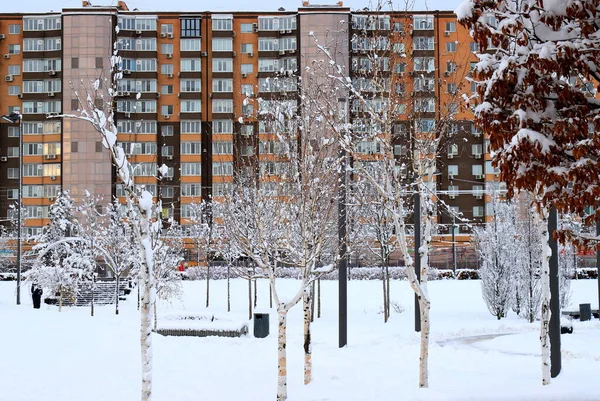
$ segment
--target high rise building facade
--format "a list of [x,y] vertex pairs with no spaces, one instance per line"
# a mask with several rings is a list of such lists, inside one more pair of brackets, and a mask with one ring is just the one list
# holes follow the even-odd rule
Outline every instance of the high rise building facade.
[[[497,173],[491,165],[486,138],[473,127],[473,111],[457,100],[474,91],[467,77],[474,64],[476,45],[451,11],[386,13],[366,10],[354,11],[342,5],[316,6],[305,3],[298,10],[265,12],[170,12],[130,10],[122,0],[116,7],[96,7],[84,1],[82,7],[41,14],[0,14],[0,114],[22,113],[22,124],[0,123],[0,217],[11,217],[11,205],[19,198],[18,179],[22,175],[23,201],[27,209],[26,230],[35,235],[48,221],[48,207],[62,188],[78,199],[86,190],[108,199],[124,195],[98,134],[84,121],[54,117],[60,114],[76,114],[93,81],[111,77],[110,58],[116,43],[123,74],[115,101],[118,138],[134,165],[135,181],[162,200],[164,217],[171,215],[185,224],[191,202],[223,195],[238,170],[253,163],[263,172],[276,169],[271,157],[277,150],[267,127],[257,116],[259,103],[248,98],[275,102],[297,97],[298,79],[307,63],[318,53],[314,38],[336,39],[336,60],[346,68],[356,85],[367,89],[374,59],[367,54],[378,48],[370,38],[379,36],[387,55],[379,58],[378,67],[386,75],[396,76],[394,92],[414,99],[420,110],[418,123],[407,111],[397,120],[399,132],[416,123],[424,133],[449,111],[455,116],[448,128],[457,138],[440,152],[436,182],[441,198],[453,209],[474,223],[486,220],[485,184],[497,181]],[[442,237],[454,229],[459,240],[467,241],[471,232],[470,224],[452,228],[452,218],[441,212],[438,217]],[[408,147],[398,134],[393,150],[400,157]],[[360,103],[350,103],[352,119],[360,120]],[[166,177],[157,180],[157,166],[164,164],[170,168]],[[364,154],[372,153],[377,145],[364,143]],[[272,78],[283,74],[276,85]],[[24,144],[19,150],[19,136]]]

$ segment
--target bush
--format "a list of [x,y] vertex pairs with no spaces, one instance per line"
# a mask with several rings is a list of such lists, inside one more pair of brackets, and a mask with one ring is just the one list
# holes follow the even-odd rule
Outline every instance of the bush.
[[458,269],[457,272],[457,279],[460,280],[476,280],[480,279],[479,272],[478,270],[472,269]]
[[598,277],[598,272],[597,268],[578,268],[577,271],[577,279],[597,279]]
[[[349,280],[381,280],[383,276],[382,268],[377,266],[375,267],[353,267],[348,269],[348,276]],[[193,266],[188,268],[182,273],[182,279],[187,280],[206,280],[207,268],[204,266],[197,267]],[[454,279],[453,271],[448,269],[440,270],[434,268],[430,268],[429,273],[429,280]],[[389,266],[390,279],[395,280],[407,280],[406,270],[405,266]],[[289,267],[278,268],[277,278],[300,278],[300,269]],[[213,266],[210,270],[210,279],[221,280],[227,278],[227,267],[223,266]],[[460,280],[479,279],[479,275],[477,270],[469,269],[461,269],[457,271],[457,278]],[[231,267],[229,273],[230,278],[238,278],[246,274],[246,267]],[[333,271],[320,276],[324,280],[338,280],[338,271]],[[256,275],[261,277],[261,271],[257,268]],[[249,274],[254,274],[251,268]]]

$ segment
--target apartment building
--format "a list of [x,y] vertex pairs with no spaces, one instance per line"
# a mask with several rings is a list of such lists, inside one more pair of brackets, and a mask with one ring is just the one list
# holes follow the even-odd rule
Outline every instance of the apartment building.
[[[223,195],[237,171],[252,164],[264,173],[276,168],[273,161],[277,150],[267,124],[257,118],[258,102],[244,100],[259,98],[273,102],[296,99],[302,68],[317,52],[313,37],[337,32],[337,62],[347,66],[354,81],[367,91],[371,61],[366,53],[377,49],[368,38],[382,36],[381,72],[395,79],[394,91],[419,105],[419,121],[409,112],[400,112],[394,135],[395,154],[400,158],[410,144],[399,134],[416,124],[425,133],[450,111],[457,114],[448,128],[456,135],[439,160],[436,185],[444,201],[470,221],[478,222],[486,219],[485,183],[497,181],[496,171],[492,168],[485,137],[472,126],[472,112],[458,101],[463,93],[472,94],[472,85],[465,78],[476,59],[468,32],[456,22],[456,16],[450,11],[381,13],[366,10],[354,11],[340,4],[319,7],[305,2],[298,10],[263,12],[171,12],[130,10],[121,0],[116,7],[91,6],[86,0],[81,7],[53,13],[0,15],[0,105],[2,115],[18,110],[23,116],[21,124],[0,123],[0,217],[11,216],[10,206],[18,197],[18,177],[22,175],[23,201],[27,208],[26,230],[33,234],[47,223],[48,207],[60,189],[68,189],[76,199],[86,190],[108,198],[124,194],[97,133],[86,122],[53,117],[61,113],[78,113],[79,99],[94,80],[110,76],[110,59],[115,42],[122,61],[123,79],[119,81],[115,107],[118,137],[134,166],[135,181],[163,201],[163,216],[173,216],[185,224],[191,202]],[[441,211],[438,220],[443,235],[450,235],[452,219]],[[459,240],[469,240],[469,225],[454,228]],[[170,173],[162,181],[156,178],[158,165],[167,164]],[[352,120],[361,121],[360,104],[352,104]],[[372,153],[377,145],[364,143],[364,154]],[[273,77],[284,73],[286,77],[274,85]],[[24,167],[19,172],[19,157]]]

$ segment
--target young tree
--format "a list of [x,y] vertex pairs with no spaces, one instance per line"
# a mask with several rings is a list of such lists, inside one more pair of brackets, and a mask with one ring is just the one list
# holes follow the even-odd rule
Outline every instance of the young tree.
[[62,310],[64,296],[68,296],[70,300],[74,303],[80,274],[89,265],[91,256],[84,245],[80,242],[72,240],[81,233],[81,228],[75,217],[74,203],[67,191],[61,191],[57,197],[55,203],[50,206],[49,213],[50,224],[45,227],[42,233],[34,239],[38,242],[31,251],[38,256],[31,273],[31,279],[39,285],[49,290],[54,294],[58,294],[59,310]]
[[[360,234],[359,238],[362,245],[378,260],[382,267],[383,314],[385,323],[390,318],[390,275],[389,271],[390,257],[397,249],[397,245],[395,237],[395,228],[390,212],[390,203],[389,199],[381,197],[373,187],[371,183],[363,178],[359,177],[355,185],[353,185],[353,199],[356,204],[356,217],[359,219],[362,229],[357,230]],[[369,174],[375,177],[379,176],[376,171],[371,171],[378,166],[374,164],[370,169]]]
[[[535,225],[535,211],[530,210],[526,204],[524,212],[518,214],[517,231],[517,250],[519,257],[516,266],[516,293],[520,302],[519,315],[525,317],[531,324],[540,316],[541,298],[542,293],[540,275],[542,263],[542,251],[543,239],[538,236],[538,231]],[[531,197],[524,197],[528,203]]]
[[202,201],[200,203],[194,202],[189,205],[189,216],[185,228],[189,236],[193,242],[196,253],[197,268],[200,268],[201,263],[207,262],[206,285],[206,307],[209,307],[210,299],[210,269],[213,256],[215,252],[214,243],[215,230],[213,230],[212,211],[212,202]]
[[[329,271],[332,267],[331,260],[324,260],[325,250],[332,247],[331,242],[338,240],[331,233],[335,215],[335,192],[337,177],[330,171],[336,171],[338,167],[334,143],[327,136],[323,121],[309,108],[304,105],[298,107],[295,100],[259,100],[259,115],[266,133],[263,138],[269,138],[261,146],[279,150],[277,154],[259,159],[259,165],[242,170],[234,180],[232,196],[225,199],[220,205],[226,238],[230,245],[236,248],[238,255],[248,258],[264,276],[268,276],[278,315],[278,381],[277,400],[287,400],[287,375],[286,340],[287,312],[304,298],[305,370],[305,384],[311,381],[311,358],[310,303],[312,283],[324,271]],[[299,268],[299,286],[294,294],[286,300],[280,296],[277,285],[280,265]]]
[[514,255],[519,253],[515,223],[515,208],[511,203],[501,201],[496,193],[490,193],[493,218],[485,227],[476,227],[474,231],[476,247],[481,263],[479,271],[481,279],[482,296],[491,314],[499,320],[504,317],[514,302],[515,291],[520,291],[516,288],[515,276],[517,272]]
[[[168,300],[180,297],[182,293],[181,280],[181,275],[177,272],[177,267],[183,260],[183,233],[175,221],[171,219],[169,222],[169,228],[164,232],[160,229],[153,230],[152,241],[152,245],[154,252],[155,265],[153,270],[156,289],[156,296],[153,303],[154,317],[154,330],[156,330],[158,320],[156,303],[158,299]],[[159,219],[153,224],[157,226],[162,225]]]

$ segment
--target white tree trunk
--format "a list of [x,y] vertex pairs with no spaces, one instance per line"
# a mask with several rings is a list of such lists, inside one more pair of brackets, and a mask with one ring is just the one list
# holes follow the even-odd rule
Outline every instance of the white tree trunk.
[[550,384],[551,377],[550,372],[550,350],[549,327],[551,314],[550,305],[550,283],[549,262],[551,254],[551,250],[548,244],[549,234],[547,220],[547,213],[545,209],[542,209],[541,214],[537,214],[537,227],[540,234],[539,238],[541,239],[543,248],[543,254],[541,270],[542,299],[541,306],[541,323],[540,336],[542,352],[542,384],[546,385]]
[[286,335],[287,315],[287,311],[281,304],[278,307],[278,374],[277,397],[277,401],[285,401],[287,398],[287,376]]
[[430,331],[429,317],[430,307],[427,288],[429,265],[429,251],[432,239],[433,219],[433,203],[429,196],[425,196],[426,212],[423,217],[425,222],[424,233],[424,240],[419,250],[421,261],[420,281],[421,280],[420,286],[423,296],[419,296],[420,317],[421,325],[421,345],[419,363],[419,387],[424,388],[428,388],[428,355]]
[[312,291],[312,285],[310,285],[305,287],[303,297],[304,333],[304,385],[309,384],[312,380],[312,343],[310,325],[311,327],[312,301],[313,296]]

